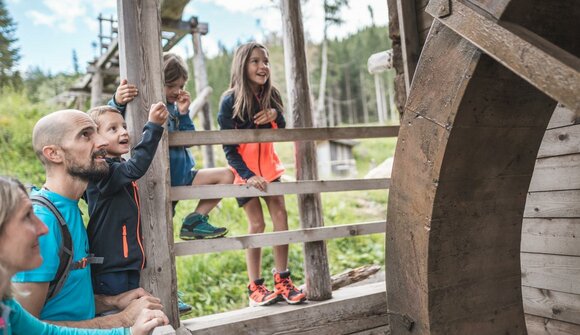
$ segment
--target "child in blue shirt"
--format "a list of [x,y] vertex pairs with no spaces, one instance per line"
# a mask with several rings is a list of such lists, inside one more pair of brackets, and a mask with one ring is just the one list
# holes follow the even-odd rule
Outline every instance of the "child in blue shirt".
[[[168,128],[169,132],[182,131],[194,131],[195,127],[189,115],[189,107],[191,103],[190,94],[183,89],[188,79],[188,67],[182,58],[174,54],[169,53],[164,55],[163,62],[163,68],[165,81],[164,89],[169,115]],[[231,184],[234,179],[233,173],[227,168],[210,168],[195,170],[195,162],[187,147],[183,146],[169,148],[171,186],[207,185],[212,184]],[[183,221],[179,237],[186,240],[204,238],[215,238],[224,236],[227,232],[227,228],[217,227],[210,224],[208,213],[218,204],[221,199],[201,199],[193,212],[187,215]],[[126,104],[134,99],[138,92],[137,88],[123,80],[109,104],[124,113]],[[173,202],[174,210],[177,202]]]

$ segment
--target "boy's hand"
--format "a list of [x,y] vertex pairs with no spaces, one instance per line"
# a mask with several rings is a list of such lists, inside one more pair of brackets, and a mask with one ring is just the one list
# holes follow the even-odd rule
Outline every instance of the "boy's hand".
[[159,125],[163,125],[167,120],[169,113],[164,103],[162,102],[158,102],[158,103],[151,105],[151,107],[149,113],[149,117],[148,121]]
[[125,105],[133,100],[138,94],[138,90],[135,85],[129,84],[126,79],[123,79],[117,89],[115,93],[115,102],[120,105]]
[[261,111],[254,115],[254,123],[257,125],[261,125],[269,123],[275,121],[277,117],[277,113],[276,109],[270,108],[272,109],[266,109]]
[[264,192],[266,192],[268,183],[263,177],[255,175],[248,179],[246,182],[247,185],[254,187]]
[[178,111],[181,115],[185,115],[189,113],[189,107],[191,103],[191,97],[189,93],[185,90],[181,90],[177,98],[176,103]]

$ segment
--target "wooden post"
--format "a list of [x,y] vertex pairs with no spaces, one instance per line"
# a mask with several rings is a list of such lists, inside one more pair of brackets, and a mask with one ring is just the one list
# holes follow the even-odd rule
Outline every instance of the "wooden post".
[[364,124],[368,124],[369,120],[368,108],[367,101],[365,80],[364,75],[362,69],[359,73],[360,86],[361,100],[363,111],[363,122]]
[[[141,139],[143,125],[147,122],[147,111],[152,104],[163,100],[163,82],[159,0],[137,1],[118,0],[120,68],[121,77],[137,85],[140,94],[128,104],[126,117],[133,143],[137,143]],[[173,230],[169,192],[169,173],[167,132],[165,132],[160,143],[154,159],[146,175],[139,180],[141,207],[142,230],[147,261],[147,266],[141,273],[141,286],[160,299],[173,327],[179,328],[179,317],[177,307],[177,283],[173,249]]]
[[[299,1],[289,0],[281,0],[281,9],[283,28],[284,49],[288,99],[288,108],[295,127],[313,127],[311,101],[306,97],[310,96],[301,9]],[[309,242],[304,244],[304,263],[308,300],[326,300],[332,297],[331,283],[325,241]],[[296,142],[296,162],[297,180],[318,180],[315,142]],[[320,227],[324,225],[323,221],[320,194],[298,195],[298,199],[301,227],[306,228]]]
[[94,73],[93,74],[91,84],[91,108],[94,107],[101,105],[102,103],[101,98],[102,100],[103,84],[103,76],[102,72],[100,68],[96,68]]
[[[195,27],[191,31],[194,54],[193,60],[194,68],[194,72],[196,91],[197,95],[201,94],[204,89],[209,86],[208,82],[206,66],[201,41],[201,37],[202,33]],[[208,101],[202,106],[202,112],[200,115],[202,127],[205,130],[211,130],[213,127],[210,106]],[[213,146],[207,144],[204,148],[203,153],[204,167],[209,168],[215,167],[215,161],[213,151]]]

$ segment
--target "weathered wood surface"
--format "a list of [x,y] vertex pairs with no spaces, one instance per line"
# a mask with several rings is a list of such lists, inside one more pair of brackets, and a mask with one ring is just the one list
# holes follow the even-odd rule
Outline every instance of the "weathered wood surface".
[[417,19],[417,13],[415,5],[415,1],[401,0],[397,0],[397,9],[401,42],[401,49],[404,71],[405,88],[407,93],[409,92],[417,64],[421,51],[421,47],[418,34]]
[[560,292],[552,290],[542,289],[533,287],[523,286],[522,288],[522,292],[524,300],[524,311],[528,314],[544,317],[577,324],[580,325],[580,295]]
[[303,194],[347,191],[389,189],[390,179],[386,178],[378,178],[376,179],[368,179],[313,181],[304,181],[276,183],[270,183],[266,193],[243,184],[237,185],[205,185],[187,186],[171,187],[171,200],[204,199],[211,199],[229,197],[271,196],[275,195],[294,194]]
[[385,221],[372,222],[314,228],[266,233],[245,235],[218,239],[209,239],[175,243],[175,256],[182,256],[205,253],[228,251],[229,250],[239,250],[288,244],[318,241],[323,241],[331,239],[381,233],[385,231]]
[[[575,151],[579,153],[564,156],[550,157],[537,159],[529,190],[530,192],[580,189],[580,145]],[[544,137],[543,147],[546,143],[546,138]],[[580,132],[576,137],[580,139]],[[578,128],[580,131],[580,124]]]
[[331,277],[332,287],[333,291],[361,281],[368,278],[378,272],[382,268],[376,264],[371,266],[363,266],[353,269],[348,270],[338,274]]
[[[487,18],[473,9],[456,0],[450,0],[454,14],[438,19],[443,23],[484,51],[493,58],[557,101],[561,102],[568,106],[580,116],[580,64],[580,59],[533,32],[521,26],[505,22],[501,25]],[[436,17],[436,11],[429,5],[426,10]]]
[[[283,28],[283,35],[285,70],[288,94],[288,104],[287,109],[292,119],[290,123],[297,128],[313,128],[313,120],[309,86],[304,34],[302,19],[301,5],[299,1],[287,0],[282,0],[280,4]],[[305,279],[309,300],[326,300],[332,297],[326,244],[323,240],[318,242],[308,242],[304,244],[304,265]],[[316,147],[314,142],[300,141],[295,144],[296,170],[296,180],[318,180]],[[319,193],[297,195],[300,220],[301,228],[311,228],[324,226],[321,201]]]
[[[194,29],[192,31],[192,41],[194,52],[193,60],[196,94],[200,95],[209,85],[205,61],[205,57],[202,46],[201,34],[198,30]],[[208,101],[203,104],[200,116],[200,120],[202,127],[202,129],[207,131],[213,128],[210,105]],[[205,168],[211,168],[215,167],[215,162],[213,148],[210,144],[203,147],[203,160]]]
[[[142,229],[147,266],[141,273],[141,284],[145,289],[161,299],[166,314],[175,328],[179,327],[179,317],[177,309],[177,282],[173,251],[173,228],[169,198],[169,182],[168,145],[166,133],[164,133],[152,163],[147,173],[138,182],[140,190]],[[141,93],[127,106],[127,122],[132,140],[136,143],[142,138],[142,125],[146,123],[149,107],[154,103],[162,100],[163,85],[161,65],[162,55],[160,37],[159,1],[125,1],[119,0],[117,4],[119,23],[119,40],[121,77],[138,86]]]
[[580,118],[576,117],[575,113],[571,110],[560,104],[559,103],[555,110],[548,126],[548,129],[558,128],[559,127],[570,126],[576,124],[580,124]]
[[574,256],[550,255],[545,254],[521,253],[522,273],[522,284],[526,286],[553,290],[575,294],[580,294],[580,265],[580,257]]
[[[526,196],[535,161],[542,137],[556,103],[528,83],[478,50],[472,44],[445,28],[436,20],[431,29],[413,80],[412,92],[408,99],[400,131],[389,201],[387,236],[387,269],[398,269],[387,274],[388,303],[393,334],[521,334],[525,332],[520,284],[520,258],[521,220],[525,207]],[[480,8],[487,9],[493,16],[500,17],[510,1],[477,1]],[[560,34],[568,34],[574,22],[565,20],[553,31],[551,41],[558,45]],[[538,22],[542,22],[541,12],[520,11],[518,15],[534,17]],[[410,332],[401,321],[406,317],[416,322]],[[451,17],[456,14],[453,1]]]
[[309,302],[303,305],[295,306],[289,306],[285,304],[278,304],[266,307],[252,307],[241,310],[211,315],[182,321],[184,325],[196,335],[251,334],[285,334],[330,335],[351,334],[371,329],[387,326],[387,312],[384,282],[343,289],[334,292],[333,299],[319,302]]
[[348,127],[326,128],[304,128],[282,129],[237,130],[201,131],[188,132],[184,131],[171,133],[169,137],[169,146],[180,146],[214,144],[229,144],[248,143],[271,142],[308,141],[323,140],[348,139],[394,137],[398,136],[399,126],[368,126],[364,127]]
[[397,4],[398,0],[387,0],[389,20],[388,33],[389,31],[389,37],[391,41],[391,47],[393,51],[393,67],[395,68],[394,89],[394,96],[397,108],[400,114],[403,114],[404,106],[406,99],[406,94],[404,70],[404,65],[402,55],[401,39],[399,25],[399,20],[397,8]]
[[567,255],[574,256],[580,256],[580,218],[524,218],[523,222],[521,252]]
[[529,194],[526,204],[524,216],[529,218],[542,217],[552,217],[569,218],[580,217],[580,206],[577,205],[580,203],[580,190],[567,190],[565,191],[541,192],[534,192]]
[[543,143],[538,154],[539,157],[547,157],[571,154],[580,152],[580,124],[576,124],[568,127],[560,127],[546,131]]
[[575,335],[580,334],[580,326],[573,324],[555,320],[547,318],[539,317],[531,315],[526,315],[526,321],[528,328],[527,330],[529,335]]

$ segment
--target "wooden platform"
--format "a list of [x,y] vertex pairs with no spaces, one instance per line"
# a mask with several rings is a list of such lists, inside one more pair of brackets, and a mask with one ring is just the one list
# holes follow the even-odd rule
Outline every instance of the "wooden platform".
[[312,334],[320,335],[329,334],[335,335],[344,334],[356,334],[377,335],[390,334],[387,322],[386,293],[385,281],[376,283],[334,290],[332,299],[320,302],[310,302],[297,306],[291,306],[281,303],[266,307],[250,307],[234,311],[190,319],[182,322],[183,326],[194,334]]

